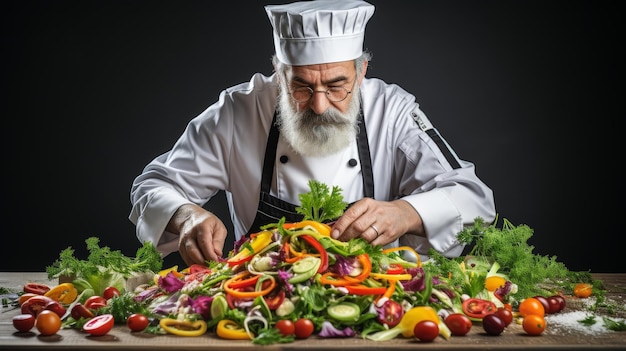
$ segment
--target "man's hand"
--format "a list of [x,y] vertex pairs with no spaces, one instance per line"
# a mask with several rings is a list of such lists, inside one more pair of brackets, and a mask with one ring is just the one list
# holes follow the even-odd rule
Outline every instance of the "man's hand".
[[190,265],[195,263],[204,264],[206,260],[215,261],[220,261],[222,258],[222,252],[227,234],[227,230],[224,224],[217,216],[201,207],[193,204],[187,204],[180,207],[171,218],[167,228],[168,231],[179,235],[179,253],[186,264]]
[[403,200],[387,201],[379,201],[369,198],[365,198],[355,203],[344,212],[344,213],[333,225],[332,237],[339,240],[346,241],[356,237],[361,237],[373,245],[380,245],[382,246],[394,241],[401,236],[405,234],[411,234],[424,236],[425,234],[421,217],[409,203]]

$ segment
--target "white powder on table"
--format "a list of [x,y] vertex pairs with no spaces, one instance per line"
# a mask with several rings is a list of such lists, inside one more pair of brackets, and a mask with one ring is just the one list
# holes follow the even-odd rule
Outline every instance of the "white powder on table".
[[[565,312],[561,312],[554,314],[547,315],[544,317],[546,322],[546,332],[555,335],[569,333],[580,333],[589,335],[593,335],[610,332],[614,332],[605,326],[602,316],[595,314],[591,311],[587,310],[576,310],[578,311]],[[588,298],[580,301],[583,308],[587,309],[595,303],[595,298]],[[582,320],[591,319],[592,316],[596,322],[592,324],[584,324],[580,322]],[[609,316],[608,318],[617,322],[624,321],[624,318],[614,318]]]

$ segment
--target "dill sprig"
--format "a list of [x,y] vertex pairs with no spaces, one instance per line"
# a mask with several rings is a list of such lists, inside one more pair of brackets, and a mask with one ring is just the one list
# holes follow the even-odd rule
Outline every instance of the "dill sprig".
[[470,245],[471,249],[468,255],[472,255],[481,257],[489,262],[498,262],[501,268],[499,272],[507,275],[511,281],[518,285],[517,297],[522,298],[553,293],[553,287],[568,288],[573,281],[592,280],[589,272],[572,272],[562,262],[558,261],[556,256],[541,255],[534,253],[534,246],[528,244],[528,240],[534,235],[533,229],[526,225],[515,225],[505,218],[501,228],[497,228],[495,223],[487,226],[482,218],[477,218],[473,226],[465,228],[457,235],[460,242]]

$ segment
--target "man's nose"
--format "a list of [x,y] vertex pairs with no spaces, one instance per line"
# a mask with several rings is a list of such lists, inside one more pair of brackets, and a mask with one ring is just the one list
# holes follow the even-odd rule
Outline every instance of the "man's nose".
[[327,91],[317,90],[312,92],[313,93],[309,102],[311,110],[312,110],[317,114],[321,114],[329,108],[330,102],[325,92]]

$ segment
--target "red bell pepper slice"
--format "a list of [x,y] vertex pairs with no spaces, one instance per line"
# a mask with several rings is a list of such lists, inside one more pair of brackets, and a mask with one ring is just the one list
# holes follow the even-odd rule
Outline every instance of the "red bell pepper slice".
[[387,290],[387,288],[385,287],[370,287],[363,285],[348,285],[344,287],[348,290],[349,293],[357,295],[380,295],[384,294]]
[[386,272],[388,274],[400,274],[404,272],[404,268],[402,265],[394,263],[390,264]]
[[39,295],[43,295],[50,290],[51,290],[51,287],[45,284],[35,283],[31,282],[24,285],[23,290],[26,293],[33,293]]
[[299,236],[303,239],[317,251],[320,255],[321,263],[318,269],[317,273],[322,273],[328,269],[328,255],[326,251],[319,241],[318,241],[313,237],[307,234]]

